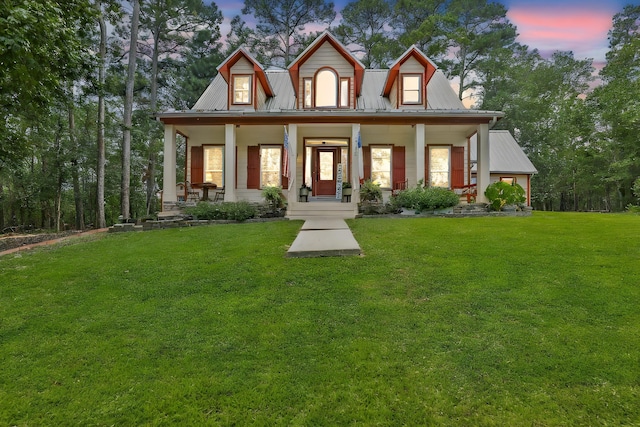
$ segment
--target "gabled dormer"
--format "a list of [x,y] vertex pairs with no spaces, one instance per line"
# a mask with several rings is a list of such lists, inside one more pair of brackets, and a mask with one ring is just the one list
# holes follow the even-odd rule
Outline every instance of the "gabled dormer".
[[391,65],[384,86],[382,96],[387,97],[390,101],[393,107],[399,109],[422,109],[427,108],[427,85],[435,73],[437,68],[435,64],[414,45],[409,48],[402,56]]
[[256,110],[265,103],[267,98],[274,96],[273,90],[262,66],[248,51],[241,47],[233,53],[218,67],[218,71],[227,83],[228,88],[227,99],[228,110]]
[[296,108],[301,109],[354,109],[356,105],[356,99],[360,94],[365,66],[346,49],[329,31],[325,31],[289,65],[288,69],[296,97]]

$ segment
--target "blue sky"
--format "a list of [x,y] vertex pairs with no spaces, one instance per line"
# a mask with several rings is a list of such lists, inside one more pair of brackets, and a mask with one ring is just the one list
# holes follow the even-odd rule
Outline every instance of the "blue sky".
[[[601,66],[604,61],[608,46],[607,34],[610,28],[613,15],[621,11],[628,4],[640,5],[640,0],[499,0],[507,7],[509,20],[517,26],[519,35],[518,41],[547,55],[556,50],[572,50],[577,59],[592,58],[596,66]],[[228,33],[230,20],[241,11],[244,4],[243,0],[215,1],[224,16],[224,22],[221,29],[223,37]],[[348,0],[334,0],[338,12],[347,4]]]

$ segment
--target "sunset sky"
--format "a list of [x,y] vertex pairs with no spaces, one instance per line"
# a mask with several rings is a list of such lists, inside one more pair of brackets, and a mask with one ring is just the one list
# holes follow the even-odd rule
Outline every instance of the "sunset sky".
[[[570,50],[574,52],[576,59],[592,58],[599,69],[604,61],[608,46],[607,34],[610,29],[613,15],[621,11],[626,4],[640,4],[639,0],[499,0],[507,7],[509,20],[516,25],[519,33],[518,41],[532,48],[536,48],[545,56],[556,50]],[[223,14],[225,19],[221,29],[224,37],[229,32],[229,22],[234,16],[239,14],[244,4],[243,0],[220,0],[216,2]],[[334,0],[338,13],[348,0]]]

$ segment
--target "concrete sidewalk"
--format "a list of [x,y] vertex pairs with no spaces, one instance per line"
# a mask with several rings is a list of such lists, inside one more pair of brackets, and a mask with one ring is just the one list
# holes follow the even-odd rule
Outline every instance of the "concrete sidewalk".
[[351,231],[344,220],[340,219],[307,219],[287,253],[287,257],[319,257],[338,256],[361,255],[361,250]]

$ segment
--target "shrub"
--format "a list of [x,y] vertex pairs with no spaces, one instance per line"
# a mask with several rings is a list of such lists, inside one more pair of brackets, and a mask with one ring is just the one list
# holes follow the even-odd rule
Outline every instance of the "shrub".
[[367,201],[371,202],[380,201],[382,200],[382,191],[379,184],[376,184],[370,180],[366,180],[360,187],[360,201],[363,202]]
[[640,200],[640,177],[634,181],[632,188],[633,193],[638,199],[639,202]]
[[266,201],[269,206],[274,210],[276,210],[284,206],[284,196],[280,187],[272,186],[268,186],[263,188],[262,192],[262,196]]
[[485,191],[485,195],[488,199],[492,210],[499,211],[506,205],[518,205],[522,204],[526,201],[525,192],[522,186],[518,184],[509,184],[503,181],[499,181],[489,185]]
[[186,214],[193,215],[196,219],[203,220],[228,220],[243,221],[252,218],[256,215],[256,209],[246,201],[241,201],[239,202],[226,202],[219,204],[211,204],[207,202],[200,202],[194,207],[189,207],[185,209]]
[[419,185],[414,188],[409,189],[398,192],[394,199],[394,205],[418,211],[426,211],[446,208],[456,206],[459,202],[459,196],[452,191],[444,188],[436,187],[423,187]]

